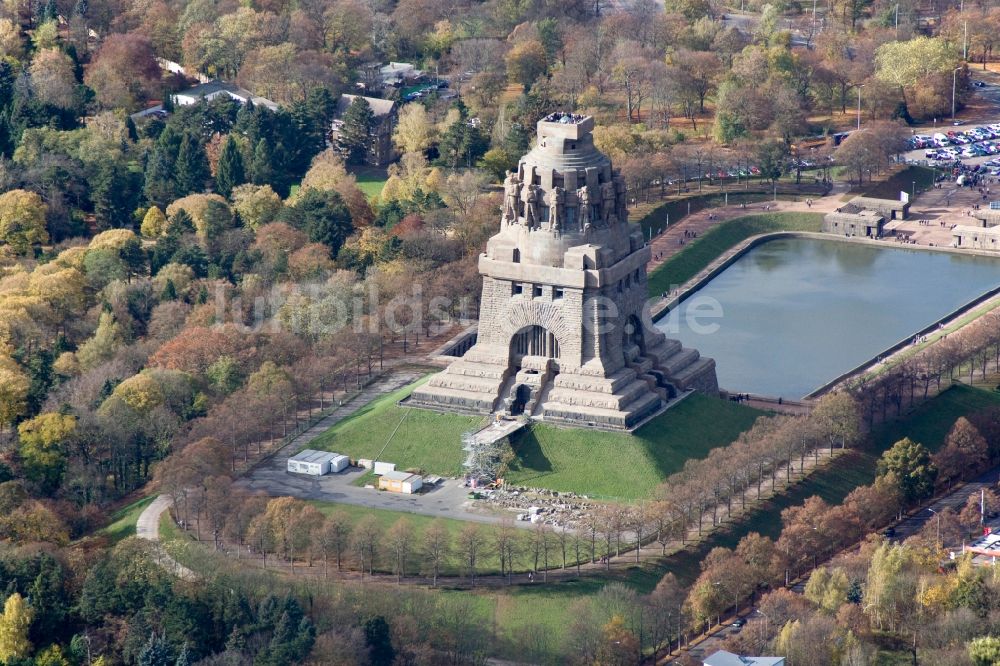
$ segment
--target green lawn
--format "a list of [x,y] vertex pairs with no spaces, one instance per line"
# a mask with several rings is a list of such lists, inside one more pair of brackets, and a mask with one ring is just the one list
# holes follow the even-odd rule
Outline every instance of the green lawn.
[[[663,479],[680,469],[689,457],[703,457],[713,448],[729,444],[763,412],[734,403],[694,393],[632,434],[559,427],[537,423],[514,437],[513,445],[518,457],[506,479],[510,483],[623,500],[646,499]],[[339,452],[354,458],[370,458],[395,463],[399,469],[416,469],[447,476],[460,476],[464,455],[460,438],[466,432],[476,430],[487,421],[483,418],[401,407],[395,404],[428,378],[372,402],[310,442],[308,447]]]
[[[647,214],[636,221],[642,229],[644,237],[649,238],[650,228],[654,235],[658,234],[670,224],[675,224],[685,217],[690,213],[696,213],[702,210],[726,205],[727,199],[725,193],[710,193],[712,194],[695,195],[668,201],[655,207]],[[760,191],[748,192],[742,192],[737,190],[729,193],[728,200],[729,205],[748,204],[771,200],[773,193]]]
[[[351,171],[355,177],[358,187],[370,200],[379,197],[387,179],[387,175],[386,170],[375,167],[360,167]],[[300,184],[296,183],[291,186],[289,197],[293,198],[300,189]]]
[[387,170],[371,167],[357,169],[352,171],[356,178],[358,186],[369,199],[373,199],[380,196],[383,188],[387,180]]
[[112,522],[100,530],[99,534],[106,536],[114,543],[130,536],[134,536],[136,532],[136,523],[141,512],[155,499],[155,495],[140,499],[116,511],[111,517]]
[[814,473],[785,493],[768,502],[762,509],[753,513],[747,521],[736,529],[712,537],[707,545],[734,547],[740,538],[751,530],[776,538],[780,532],[780,511],[800,504],[813,495],[818,495],[831,504],[838,504],[856,487],[872,483],[875,479],[877,459],[898,440],[907,436],[935,451],[941,447],[948,432],[957,419],[993,406],[1000,405],[1000,394],[963,385],[956,385],[922,404],[901,419],[891,421],[875,428],[864,447],[849,451]]
[[762,412],[739,404],[698,394],[692,394],[632,434],[557,427],[540,423],[534,423],[528,431],[514,437],[513,445],[518,457],[506,480],[510,483],[587,494],[591,496],[628,500],[648,498],[663,479],[681,469],[687,459],[705,457],[712,448],[727,445],[751,425]]
[[934,171],[930,168],[921,166],[911,165],[886,179],[861,186],[852,190],[853,194],[857,195],[898,200],[901,191],[905,191],[913,195],[914,182],[918,192],[930,189],[933,185],[933,177]]
[[[328,515],[336,510],[340,510],[350,516],[352,520],[356,520],[365,515],[371,515],[375,517],[381,529],[387,530],[398,520],[405,517],[417,531],[422,531],[437,518],[431,516],[400,511],[373,508],[350,504],[346,504],[317,500],[307,501],[321,511],[324,515]],[[442,518],[443,523],[451,534],[457,534],[467,522],[454,519]]]
[[[649,593],[659,581],[663,573],[650,567],[633,567],[626,570],[615,570],[599,577],[593,576],[544,585],[521,585],[499,590],[460,591],[444,590],[439,593],[446,595],[459,595],[473,602],[473,611],[494,624],[500,656],[520,662],[537,663],[563,663],[558,656],[574,620],[572,602],[595,597],[608,583],[621,582],[641,593]],[[524,573],[519,578],[524,581]]]
[[[742,184],[731,184],[728,192],[717,190],[702,194],[693,194],[665,201],[654,207],[641,217],[634,220],[641,227],[644,237],[648,238],[651,228],[654,235],[660,233],[670,224],[675,224],[691,213],[695,213],[705,209],[727,205],[734,206],[743,203],[749,204],[770,201],[775,197],[775,193],[770,185],[756,182],[751,185],[751,190],[744,190]],[[821,190],[806,185],[796,186],[796,191],[782,191],[788,183],[780,182],[776,196],[778,200],[800,201],[810,197],[822,196]]]
[[960,384],[956,384],[939,395],[917,407],[911,414],[902,420],[893,421],[875,430],[872,437],[875,448],[880,451],[889,448],[898,440],[907,437],[926,446],[933,452],[941,447],[948,432],[958,418],[996,406],[1000,405],[1000,393]]
[[779,212],[744,216],[720,223],[689,244],[685,249],[672,257],[650,274],[648,288],[650,295],[658,295],[692,278],[722,254],[748,238],[759,234],[782,231],[820,231],[823,215],[819,213],[783,213]]
[[309,443],[309,448],[333,451],[347,455],[353,459],[367,458],[396,463],[398,469],[417,469],[427,473],[458,477],[465,456],[461,441],[463,433],[476,430],[485,423],[485,418],[452,414],[443,414],[425,410],[399,407],[397,403],[428,378],[373,401],[331,428]]

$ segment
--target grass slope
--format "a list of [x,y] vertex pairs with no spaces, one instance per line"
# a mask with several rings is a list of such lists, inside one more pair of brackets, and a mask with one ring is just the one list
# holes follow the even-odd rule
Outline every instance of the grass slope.
[[716,544],[732,548],[748,531],[756,531],[768,536],[777,537],[780,532],[780,511],[788,507],[798,505],[815,494],[832,504],[839,504],[855,487],[872,483],[875,479],[877,459],[897,441],[907,436],[935,451],[941,447],[947,434],[957,419],[1000,404],[1000,394],[963,385],[956,385],[922,404],[902,418],[876,427],[870,435],[868,443],[864,448],[849,451],[815,473],[786,493],[768,503],[762,511],[755,513],[743,527],[721,536]]
[[112,522],[98,532],[100,534],[106,536],[114,543],[130,536],[134,536],[136,532],[136,525],[139,516],[145,508],[155,499],[155,495],[140,499],[116,511],[111,517]]
[[960,384],[956,384],[934,398],[920,405],[905,419],[893,421],[877,429],[873,434],[873,440],[877,449],[886,450],[903,437],[907,437],[928,447],[932,452],[936,452],[943,444],[948,432],[958,418],[1000,405],[1000,393]]
[[918,192],[933,188],[934,169],[921,166],[911,165],[884,180],[866,184],[851,191],[854,196],[859,194],[863,196],[898,200],[902,190],[911,194],[915,183]]
[[[457,596],[472,602],[472,610],[478,615],[494,622],[498,649],[503,657],[523,663],[563,663],[559,650],[564,645],[575,619],[573,602],[585,598],[594,598],[608,583],[619,582],[641,593],[647,593],[653,590],[664,573],[649,567],[632,567],[626,570],[614,570],[609,574],[540,585],[520,585],[502,590],[456,591],[441,590],[440,595]],[[526,574],[519,574],[514,577],[522,582]]]
[[347,455],[352,458],[369,458],[396,463],[398,469],[420,469],[427,473],[458,477],[464,457],[461,441],[462,433],[477,429],[485,422],[485,418],[442,413],[399,407],[396,403],[408,395],[426,379],[373,401],[320,435],[309,444],[309,448],[333,451]]
[[[663,479],[680,469],[689,457],[703,457],[713,448],[730,443],[763,412],[695,393],[632,434],[559,427],[537,423],[514,437],[513,446],[518,456],[506,478],[509,483],[585,494],[612,499],[631,500],[647,498]],[[426,379],[372,402],[310,442],[309,448],[335,451],[356,458],[373,458],[396,463],[400,469],[420,469],[433,474],[459,476],[463,459],[461,435],[486,423],[484,418],[398,407],[397,403]]]
[[681,469],[688,458],[704,458],[711,449],[728,444],[751,425],[763,412],[742,405],[697,394],[693,394],[642,427],[634,434],[556,427],[542,423],[534,423],[530,430],[514,438],[513,445],[518,457],[506,480],[513,484],[584,493],[592,496],[628,500],[648,498],[663,479]]
[[372,167],[367,167],[358,169],[353,172],[359,189],[370,199],[379,197],[387,180],[387,174],[385,169],[380,169]]
[[819,231],[823,215],[819,213],[771,213],[739,217],[719,224],[691,243],[683,250],[669,259],[649,276],[648,288],[650,295],[657,295],[685,282],[696,275],[718,257],[746,239],[759,234],[783,231]]
[[[727,205],[733,206],[743,203],[749,204],[770,201],[776,196],[770,185],[757,182],[751,185],[749,190],[740,189],[742,185],[730,186],[729,190],[687,195],[657,203],[640,203],[633,214],[634,220],[642,229],[644,237],[648,238],[651,228],[654,235],[660,233],[670,224],[675,224],[688,215],[705,209]],[[784,191],[784,187],[791,183],[780,183],[776,195],[777,199],[782,200],[800,201],[810,197],[822,197],[822,188],[805,184],[795,186],[795,191]]]

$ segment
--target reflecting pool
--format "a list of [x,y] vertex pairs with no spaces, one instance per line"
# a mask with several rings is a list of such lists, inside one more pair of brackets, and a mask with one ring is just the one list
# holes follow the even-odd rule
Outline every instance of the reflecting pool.
[[716,360],[720,386],[729,390],[798,399],[1000,284],[1000,259],[899,248],[888,241],[886,247],[806,238],[786,238],[768,241],[747,252],[656,325],[668,335]]

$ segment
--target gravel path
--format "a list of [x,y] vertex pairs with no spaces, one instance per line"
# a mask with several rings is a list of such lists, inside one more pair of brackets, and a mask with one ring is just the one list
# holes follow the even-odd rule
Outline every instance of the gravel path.
[[194,580],[198,577],[193,571],[180,564],[164,551],[160,543],[159,534],[159,524],[161,516],[171,506],[171,499],[166,495],[159,495],[141,513],[136,524],[136,536],[153,542],[159,564],[179,577],[185,580]]

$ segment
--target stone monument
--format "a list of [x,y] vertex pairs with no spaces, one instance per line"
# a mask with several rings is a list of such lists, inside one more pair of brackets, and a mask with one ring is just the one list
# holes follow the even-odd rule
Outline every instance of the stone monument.
[[478,262],[483,284],[477,342],[464,355],[412,394],[408,405],[475,413],[508,412],[564,424],[629,430],[663,408],[671,398],[692,389],[711,394],[718,392],[714,361],[667,338],[653,326],[643,309],[647,299],[646,265],[651,255],[639,228],[628,224],[625,182],[592,141],[593,118],[557,112],[537,124],[537,145],[519,161],[517,172],[506,175],[500,231],[490,239]]

